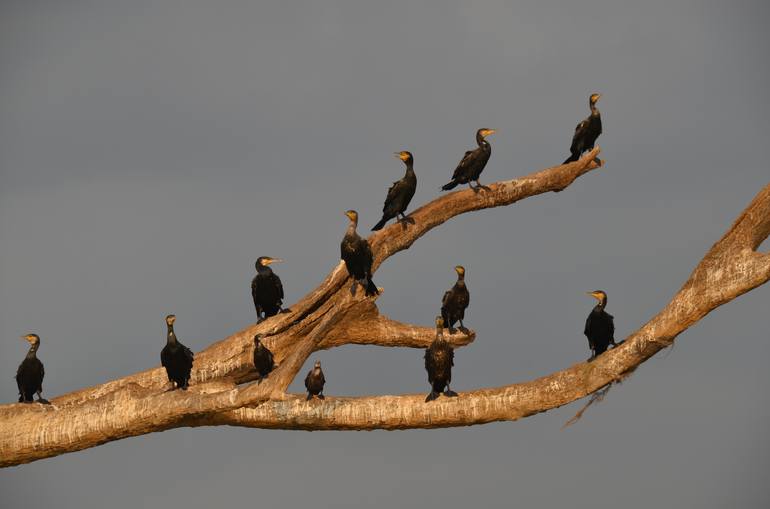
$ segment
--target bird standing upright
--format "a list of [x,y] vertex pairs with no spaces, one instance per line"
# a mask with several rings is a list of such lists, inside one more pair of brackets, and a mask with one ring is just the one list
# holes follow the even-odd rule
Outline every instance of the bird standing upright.
[[373,296],[379,294],[378,290],[371,277],[371,269],[373,261],[373,255],[370,247],[368,241],[360,236],[356,230],[358,222],[358,213],[353,210],[349,210],[344,213],[349,218],[350,223],[341,243],[341,257],[344,261],[349,274],[353,277],[354,281],[351,287],[351,292],[354,296],[356,292],[356,282],[364,287],[367,296]]
[[[576,126],[570,149],[571,155],[562,163],[565,164],[578,160],[582,153],[592,150],[598,137],[602,134],[602,124],[601,115],[596,105],[602,94],[592,93],[589,98],[590,115]],[[601,164],[600,160],[596,158],[596,163]]]
[[454,268],[458,277],[454,286],[443,295],[442,302],[441,313],[444,323],[450,329],[450,334],[454,334],[454,324],[459,320],[461,330],[466,330],[463,321],[465,311],[469,305],[469,292],[465,283],[465,271],[464,267],[459,265]]
[[307,375],[304,383],[308,393],[306,399],[311,400],[313,396],[317,396],[321,400],[325,399],[322,393],[325,382],[324,374],[322,370],[320,361],[315,361],[314,367]]
[[173,325],[176,319],[174,314],[166,316],[167,330],[167,342],[161,352],[161,364],[166,370],[169,381],[175,384],[175,388],[179,388],[186,390],[188,386],[194,358],[193,352],[186,346],[179,342],[175,334]]
[[397,217],[400,213],[402,220],[406,220],[404,213],[415,193],[417,181],[413,168],[413,155],[407,151],[402,151],[394,155],[406,164],[406,173],[402,179],[393,183],[393,185],[389,188],[383,208],[383,214],[381,219],[372,229],[372,231],[381,230],[389,219]]
[[600,302],[593,308],[586,320],[584,333],[588,339],[592,354],[589,360],[593,359],[597,356],[606,351],[609,345],[616,345],[614,338],[614,317],[605,311],[607,300],[607,296],[605,292],[597,290],[598,291],[586,292],[595,298]]
[[[491,155],[491,145],[485,138],[495,133],[496,129],[490,129],[482,128],[477,131],[476,136],[476,140],[478,147],[473,150],[466,151],[462,159],[454,171],[451,181],[443,186],[441,190],[450,190],[461,184],[468,184],[470,188],[476,189],[482,187],[479,181],[480,175],[484,169]],[[476,182],[477,187],[475,188],[471,185],[472,180]]]
[[258,379],[258,383],[261,383],[262,379],[268,375],[274,369],[274,360],[272,352],[261,342],[261,335],[258,334],[254,336],[255,349],[253,355],[253,359],[255,367],[259,376]]
[[267,318],[278,314],[281,310],[282,300],[284,296],[282,283],[280,279],[268,265],[284,261],[278,258],[264,257],[259,257],[255,264],[257,274],[253,279],[251,285],[252,295],[259,323]]
[[40,339],[38,335],[34,334],[28,334],[20,337],[30,343],[30,347],[24,359],[18,367],[16,375],[16,380],[19,393],[19,402],[30,403],[34,401],[33,395],[37,393],[38,402],[43,403],[48,403],[42,396],[42,383],[45,373],[43,363],[38,359],[36,354],[40,344]]
[[426,398],[426,402],[434,400],[443,392],[446,397],[456,397],[458,394],[451,390],[449,385],[451,381],[451,371],[453,366],[454,352],[450,344],[444,340],[443,333],[444,321],[442,317],[438,316],[435,321],[436,325],[436,337],[429,347],[426,349],[424,357],[425,361],[425,368],[428,374],[428,379],[431,386],[431,391]]

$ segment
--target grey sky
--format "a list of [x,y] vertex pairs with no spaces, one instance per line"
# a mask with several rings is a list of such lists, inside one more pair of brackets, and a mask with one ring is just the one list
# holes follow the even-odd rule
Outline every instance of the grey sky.
[[[53,396],[158,364],[166,314],[176,312],[178,337],[196,351],[254,320],[248,287],[257,255],[277,256],[289,304],[314,287],[337,261],[348,208],[356,208],[366,229],[377,221],[387,186],[404,172],[393,151],[413,150],[418,183],[414,206],[436,197],[479,127],[495,127],[492,158],[481,180],[505,180],[564,160],[575,124],[587,114],[587,95],[600,90],[605,133],[600,140],[608,166],[579,180],[564,193],[533,198],[511,207],[466,215],[433,231],[384,265],[373,278],[385,290],[379,307],[395,319],[430,325],[458,262],[467,266],[471,301],[467,324],[478,332],[478,342],[457,352],[454,388],[459,391],[529,379],[571,365],[589,354],[581,326],[593,303],[585,290],[607,290],[620,338],[638,327],[661,308],[756,192],[768,182],[770,8],[766,2],[604,1],[379,2],[7,1],[0,2],[0,339],[0,402],[15,401],[14,371],[26,351],[19,334],[37,331],[46,368],[45,394]],[[436,431],[306,433],[219,428],[174,430],[0,471],[0,506],[7,507],[101,508],[247,506],[295,508],[312,500],[320,507],[698,507],[764,507],[770,505],[768,330],[768,286],[719,309],[681,337],[673,351],[653,359],[569,430],[559,430],[579,404],[514,423]],[[424,392],[427,388],[420,351],[348,347],[321,353],[330,394]]]

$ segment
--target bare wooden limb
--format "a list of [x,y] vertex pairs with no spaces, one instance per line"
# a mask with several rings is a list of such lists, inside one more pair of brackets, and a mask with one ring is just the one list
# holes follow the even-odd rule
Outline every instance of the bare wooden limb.
[[[660,313],[618,347],[589,364],[582,363],[534,381],[465,393],[458,397],[425,404],[423,395],[334,398],[309,402],[284,392],[312,351],[348,344],[425,347],[433,340],[433,329],[403,324],[379,315],[373,299],[349,295],[350,278],[340,262],[319,286],[291,307],[291,311],[239,332],[197,353],[192,386],[188,391],[162,392],[169,386],[164,372],[157,368],[53,399],[51,405],[0,405],[0,466],[13,465],[97,445],[108,441],[176,427],[225,424],[290,429],[394,429],[469,425],[500,420],[513,420],[577,400],[623,377],[711,310],[770,279],[770,256],[755,251],[770,231],[770,185],[757,196],[722,239],[713,246],[678,293]],[[484,191],[463,190],[442,195],[410,214],[414,222],[405,228],[394,224],[371,236],[376,268],[392,254],[408,248],[426,232],[461,213],[511,204],[529,196],[565,189],[578,177],[596,168],[597,148],[578,161],[538,172],[518,179],[492,184]],[[256,385],[251,364],[252,338],[255,333],[263,334],[279,365],[266,381]],[[476,335],[457,333],[448,337],[457,347],[470,343]]]

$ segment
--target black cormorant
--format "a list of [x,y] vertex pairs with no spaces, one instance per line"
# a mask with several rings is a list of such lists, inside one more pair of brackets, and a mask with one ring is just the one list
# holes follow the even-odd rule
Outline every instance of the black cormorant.
[[179,342],[176,337],[173,326],[176,318],[174,314],[166,316],[167,330],[167,343],[161,351],[161,364],[165,367],[169,380],[174,383],[176,388],[187,389],[194,358],[193,352],[187,347]]
[[37,357],[36,353],[40,345],[40,339],[38,335],[34,334],[28,334],[21,337],[30,343],[30,347],[26,356],[17,369],[16,380],[19,393],[19,402],[32,403],[34,400],[32,395],[37,394],[39,403],[48,403],[42,397],[42,383],[45,373],[43,364]]
[[[589,97],[589,103],[591,114],[576,126],[570,149],[571,155],[562,163],[565,164],[578,160],[582,153],[592,150],[598,137],[602,134],[602,124],[601,115],[596,105],[602,94],[594,93]],[[597,164],[601,164],[600,159],[596,158]]]
[[324,395],[322,393],[325,382],[325,378],[322,370],[320,361],[316,361],[313,369],[309,371],[305,379],[305,386],[308,392],[306,400],[310,400],[313,396],[317,396],[320,399],[324,399]]
[[434,400],[443,392],[446,397],[456,397],[458,394],[451,390],[449,385],[451,381],[451,371],[453,366],[454,352],[452,347],[443,339],[443,332],[444,320],[440,316],[436,318],[436,337],[429,347],[425,350],[425,368],[428,374],[428,379],[431,386],[431,391],[426,398],[426,402]]
[[351,287],[351,293],[355,296],[356,286],[356,281],[364,287],[367,296],[377,295],[379,292],[371,277],[371,268],[373,260],[373,255],[371,249],[367,240],[358,235],[356,231],[358,220],[358,213],[353,210],[349,210],[344,213],[350,219],[350,223],[341,243],[341,257],[345,262],[348,271],[355,281]]
[[404,213],[415,193],[417,181],[413,168],[413,157],[411,153],[407,151],[403,151],[395,154],[395,156],[402,160],[406,166],[406,173],[402,179],[393,183],[389,189],[384,203],[382,219],[371,230],[376,231],[382,229],[387,221],[400,215],[402,216],[402,220],[406,220]]
[[491,146],[485,138],[495,133],[495,129],[482,129],[477,130],[476,139],[478,146],[475,150],[466,151],[462,159],[453,173],[452,180],[441,188],[443,190],[450,190],[461,184],[467,184],[472,188],[471,182],[475,181],[477,186],[481,187],[479,180],[480,175],[484,169],[491,155]]
[[252,295],[258,319],[258,323],[269,317],[276,315],[281,311],[282,300],[284,296],[282,284],[280,278],[272,270],[269,265],[273,263],[282,262],[283,260],[277,258],[265,257],[259,257],[255,265],[257,274],[253,279],[251,285]]
[[457,281],[453,287],[445,293],[442,299],[441,315],[446,326],[450,329],[450,333],[454,333],[454,324],[459,321],[461,329],[466,330],[463,321],[465,311],[469,305],[469,293],[465,283],[465,269],[461,266],[456,266],[455,270],[458,276]]
[[596,290],[598,291],[586,292],[595,298],[600,302],[593,308],[586,320],[584,333],[588,339],[590,348],[592,352],[590,360],[606,351],[609,345],[616,345],[614,338],[614,319],[612,315],[608,314],[605,310],[607,302],[607,296],[605,292]]
[[257,333],[254,338],[255,347],[253,357],[254,364],[258,374],[259,374],[258,383],[261,383],[262,379],[268,375],[274,369],[274,361],[272,352],[261,342],[261,335]]

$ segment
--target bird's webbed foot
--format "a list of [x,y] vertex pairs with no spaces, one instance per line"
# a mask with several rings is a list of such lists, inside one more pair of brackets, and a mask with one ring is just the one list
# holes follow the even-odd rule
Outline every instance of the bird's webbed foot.
[[444,392],[444,395],[447,397],[456,397],[459,395],[454,391],[452,391],[448,386]]
[[603,163],[603,162],[599,157],[595,157],[594,160],[594,161],[597,165],[601,167]]
[[414,225],[415,224],[415,220],[411,217],[407,216],[402,213],[401,215],[402,217],[399,221],[404,227],[405,229],[406,225],[406,224],[410,224]]
[[465,334],[469,334],[470,332],[470,330],[468,328],[461,324],[459,328],[459,330]]
[[291,309],[289,308],[282,308],[279,312],[280,314],[284,314],[291,313]]
[[597,356],[595,352],[592,352],[591,356],[588,358],[586,362],[593,362],[596,358]]
[[306,401],[310,401],[313,397],[314,396],[310,393],[308,393],[306,399]]
[[481,184],[479,180],[476,180],[476,185],[477,183],[476,189],[478,190],[482,190],[489,191],[490,189],[489,187]]
[[438,398],[439,394],[438,392],[432,390],[427,396],[425,400],[426,403],[434,400]]
[[317,395],[318,399],[323,400],[325,399],[325,396],[321,393],[320,393]]

